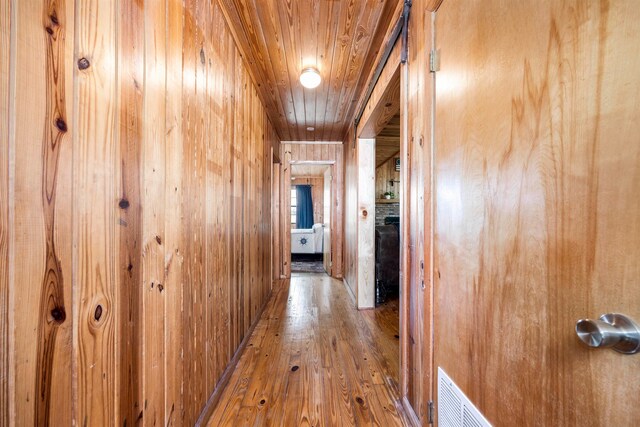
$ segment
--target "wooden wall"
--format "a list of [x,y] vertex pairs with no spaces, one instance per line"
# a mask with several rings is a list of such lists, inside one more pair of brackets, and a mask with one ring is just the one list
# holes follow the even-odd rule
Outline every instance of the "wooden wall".
[[[324,178],[320,177],[315,178],[307,177],[298,177],[290,183],[292,186],[299,185],[311,185],[314,217],[314,223],[324,223]],[[295,228],[295,224],[291,224],[291,228]]]
[[[400,156],[398,154],[376,168],[375,173],[375,197],[378,199],[383,198],[383,194],[388,191],[394,192],[396,200],[400,198],[401,189],[400,182],[400,171],[396,171],[395,164],[395,158]],[[389,182],[391,180],[395,181],[392,187]]]
[[11,390],[9,384],[10,351],[9,330],[10,308],[9,291],[9,241],[10,237],[9,222],[10,205],[9,200],[9,137],[10,133],[8,117],[10,100],[10,68],[9,64],[11,40],[11,21],[12,3],[4,1],[0,5],[0,408],[5,408],[0,411],[0,425],[9,426],[10,412]]
[[343,274],[343,207],[344,203],[343,164],[343,149],[341,144],[295,143],[282,143],[280,147],[280,179],[281,183],[280,192],[280,235],[273,237],[279,239],[274,245],[280,249],[280,266],[279,270],[282,277],[290,277],[290,271],[291,267],[289,263],[291,250],[290,233],[290,215],[291,161],[304,161],[333,162],[332,168],[332,192],[334,196],[331,209],[331,244],[332,262],[331,277],[342,278]]
[[279,143],[217,3],[198,1],[134,2],[11,0],[0,7],[0,424],[24,425],[135,425],[193,425],[249,328],[255,322],[270,293],[271,151]]

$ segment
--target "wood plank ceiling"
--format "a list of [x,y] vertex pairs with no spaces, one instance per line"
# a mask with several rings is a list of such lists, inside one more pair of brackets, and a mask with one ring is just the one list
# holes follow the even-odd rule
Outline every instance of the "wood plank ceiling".
[[[282,140],[341,141],[353,117],[356,104],[356,95],[363,91],[384,37],[384,33],[393,17],[398,2],[391,0],[219,0],[231,26],[231,30],[251,71],[269,116]],[[303,87],[299,81],[300,71],[309,66],[317,67],[322,77],[322,82],[318,88],[310,90]],[[307,127],[313,127],[315,131],[308,131]]]
[[398,113],[392,118],[376,137],[376,159],[375,161],[376,167],[379,167],[391,158],[399,156],[400,146],[400,114]]
[[291,177],[324,177],[324,174],[327,168],[332,166],[324,164],[291,164]]

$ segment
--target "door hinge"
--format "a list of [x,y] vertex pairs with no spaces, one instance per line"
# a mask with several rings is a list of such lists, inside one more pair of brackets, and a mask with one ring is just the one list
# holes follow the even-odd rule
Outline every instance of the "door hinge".
[[434,405],[433,401],[428,401],[427,415],[429,424],[433,424],[434,422]]
[[429,68],[430,72],[434,73],[440,70],[440,54],[438,50],[434,49],[430,51],[429,58]]

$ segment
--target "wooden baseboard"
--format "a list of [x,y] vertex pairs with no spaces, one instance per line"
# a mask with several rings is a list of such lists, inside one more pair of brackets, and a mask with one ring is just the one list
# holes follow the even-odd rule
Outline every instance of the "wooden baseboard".
[[357,310],[357,304],[355,296],[351,289],[349,284],[346,278],[343,278],[343,284],[347,290],[347,292],[349,295],[352,301]]
[[406,397],[402,397],[402,404],[405,414],[414,427],[415,425],[416,427],[421,426],[421,423],[418,417],[409,401],[408,401]]
[[195,424],[196,427],[205,426],[212,414],[221,396],[224,389],[228,383],[252,335],[257,325],[261,319],[263,312],[273,296],[273,286],[265,302],[260,309],[253,323],[231,359],[214,390],[210,396]]

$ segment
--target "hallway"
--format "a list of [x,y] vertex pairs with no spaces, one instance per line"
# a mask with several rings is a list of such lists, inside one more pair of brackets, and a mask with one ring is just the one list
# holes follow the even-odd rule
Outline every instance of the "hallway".
[[325,275],[293,274],[292,279],[276,282],[273,295],[253,333],[242,356],[209,421],[208,426],[296,425],[409,425],[404,416],[398,409],[398,376],[397,303],[376,310],[356,311],[343,283]]
[[0,426],[361,426],[639,426],[640,314],[640,0],[206,0],[120,1],[113,0],[5,0],[0,2]]

